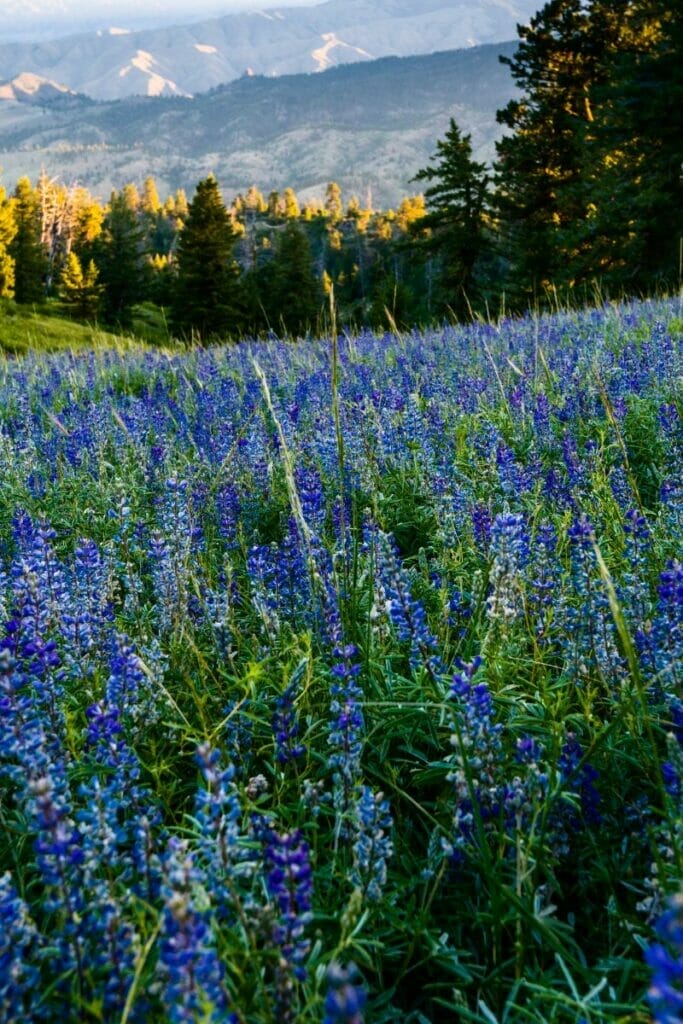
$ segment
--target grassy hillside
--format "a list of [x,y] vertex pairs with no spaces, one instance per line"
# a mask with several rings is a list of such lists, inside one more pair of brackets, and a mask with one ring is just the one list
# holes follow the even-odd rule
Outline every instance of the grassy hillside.
[[[0,304],[0,352],[9,355],[25,354],[29,351],[49,353],[65,350],[114,348],[124,351],[135,345],[135,337],[114,334],[98,326],[75,322],[59,315],[48,306],[35,309],[18,307],[12,303]],[[145,331],[141,331],[141,341]]]
[[[0,954],[0,1000],[7,1022],[170,1024],[321,1024],[646,1024],[646,991],[659,1022],[679,1020],[680,945],[683,812],[683,547],[683,347],[679,303],[668,301],[404,334],[252,344],[166,353],[152,351],[63,353],[0,363]],[[672,948],[652,947],[655,921]]]

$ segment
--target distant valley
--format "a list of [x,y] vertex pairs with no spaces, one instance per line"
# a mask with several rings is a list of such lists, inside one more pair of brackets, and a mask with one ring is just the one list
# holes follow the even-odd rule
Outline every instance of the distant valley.
[[471,133],[476,159],[491,160],[499,128],[494,115],[515,93],[508,69],[499,63],[499,54],[512,54],[515,42],[412,57],[384,59],[338,67],[320,74],[245,77],[193,98],[130,98],[115,102],[99,102],[63,89],[64,84],[25,74],[6,84],[0,95],[0,164],[3,184],[11,186],[22,173],[34,178],[43,170],[68,182],[79,181],[104,198],[112,188],[154,174],[162,191],[191,190],[198,179],[213,170],[227,198],[254,183],[263,190],[292,186],[302,197],[323,195],[327,181],[338,180],[346,195],[372,196],[374,204],[393,205],[405,194],[419,190],[409,179],[429,160],[452,115],[464,131]]

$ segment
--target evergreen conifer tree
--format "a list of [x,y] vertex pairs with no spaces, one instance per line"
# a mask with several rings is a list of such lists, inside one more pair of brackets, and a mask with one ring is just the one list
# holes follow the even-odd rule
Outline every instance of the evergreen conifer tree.
[[[629,0],[621,12],[619,45],[607,56],[595,119],[586,133],[584,183],[589,216],[574,226],[577,255],[586,275],[597,277],[613,292],[639,292],[675,286],[679,281],[683,227],[683,43],[683,11],[679,5],[671,5],[660,0]],[[591,12],[597,35],[612,11],[606,0],[594,0]]]
[[27,177],[22,177],[17,183],[14,195],[13,211],[16,229],[9,251],[14,261],[14,296],[17,303],[27,304],[41,301],[45,294],[45,278],[47,271],[47,252],[41,241],[41,223],[39,197]]
[[435,163],[418,172],[415,180],[430,182],[425,191],[425,202],[428,212],[420,221],[420,230],[428,229],[432,232],[424,244],[427,249],[437,254],[440,267],[439,279],[443,303],[465,318],[478,300],[480,287],[479,271],[490,244],[486,230],[486,210],[489,180],[485,165],[472,160],[471,136],[463,134],[452,118],[449,129],[444,139],[437,142],[437,151],[434,157]]
[[588,178],[586,137],[594,121],[597,91],[606,74],[606,56],[620,45],[622,13],[630,0],[597,0],[587,5],[581,0],[549,0],[527,25],[519,28],[521,41],[513,58],[503,58],[522,94],[498,113],[498,120],[511,131],[497,143],[496,200],[503,249],[509,262],[508,290],[514,304],[521,308],[534,303],[553,287],[574,287],[579,277],[575,230],[589,215],[594,198],[585,191]]
[[267,212],[270,218],[274,219],[278,219],[281,217],[283,210],[283,205],[282,198],[278,190],[272,190],[269,194],[267,204]]
[[76,252],[72,251],[67,255],[61,279],[61,293],[63,301],[73,312],[76,317],[87,320],[96,318],[103,287],[98,282],[99,272],[92,259],[84,271]]
[[295,220],[290,220],[279,236],[272,268],[272,295],[268,305],[271,324],[275,329],[282,330],[294,336],[298,336],[313,328],[322,308],[322,287],[314,271],[310,245],[306,234]]
[[125,326],[130,325],[132,308],[144,296],[144,259],[145,253],[144,230],[138,220],[137,214],[130,204],[130,195],[114,192],[111,197],[108,210],[105,216],[101,235],[97,239],[94,246],[95,260],[103,288],[102,309],[105,320]]
[[198,183],[195,194],[190,204],[187,219],[178,241],[176,262],[177,270],[172,311],[172,322],[175,329],[187,335],[195,334],[204,339],[212,336],[228,334],[240,327],[239,269],[233,257],[236,238],[229,215],[223,203],[216,179],[211,175]]

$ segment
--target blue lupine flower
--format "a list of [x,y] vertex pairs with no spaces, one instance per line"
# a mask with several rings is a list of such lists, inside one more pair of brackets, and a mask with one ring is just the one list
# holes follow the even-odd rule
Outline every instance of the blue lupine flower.
[[205,785],[196,793],[194,814],[198,827],[197,850],[212,897],[218,909],[225,913],[231,904],[232,880],[237,853],[241,812],[239,797],[233,781],[236,772],[232,764],[222,767],[219,751],[207,744],[201,744],[197,750],[197,758]]
[[306,751],[305,745],[297,741],[300,729],[295,703],[298,693],[299,683],[307,666],[305,660],[298,668],[283,693],[276,698],[275,709],[272,720],[272,730],[274,735],[276,748],[276,758],[279,764],[284,765],[291,761],[301,757]]
[[208,916],[196,907],[192,889],[199,878],[186,842],[173,837],[169,842],[164,865],[164,892],[165,904],[159,958],[159,969],[164,981],[162,998],[169,1020],[175,1024],[194,1024],[199,1019],[209,1024],[224,1024],[225,1020],[236,1022],[234,1015],[228,1013],[228,1002],[223,967],[217,955]]
[[[578,794],[584,822],[590,825],[598,825],[603,819],[600,811],[601,797],[595,783],[599,777],[598,771],[588,762],[582,762],[583,750],[574,733],[568,733],[558,761],[558,768],[561,780],[569,791]],[[574,832],[581,826],[580,820],[574,813],[567,813],[566,826]]]
[[[86,868],[95,875],[100,864],[107,863],[111,874],[117,873],[135,888],[136,868],[147,861],[147,842],[139,846],[138,822],[141,818],[157,825],[160,816],[151,795],[140,782],[140,768],[137,758],[126,741],[117,707],[96,703],[87,709],[86,749],[94,771],[80,786],[79,793],[84,805],[74,815],[81,831]],[[147,865],[147,874],[153,866]]]
[[551,411],[550,403],[547,396],[544,392],[538,392],[535,398],[533,413],[534,424],[536,429],[536,435],[540,442],[547,442],[549,438],[550,415]]
[[220,534],[226,543],[228,549],[236,548],[238,541],[238,525],[240,521],[240,497],[237,487],[231,482],[223,485],[219,490],[216,497],[216,508],[218,516]]
[[108,513],[109,518],[116,523],[116,530],[112,539],[112,568],[123,589],[123,606],[126,613],[133,614],[138,611],[143,587],[140,569],[143,553],[132,512],[131,503],[122,495]]
[[523,470],[517,463],[514,452],[506,445],[502,441],[498,446],[496,453],[496,461],[500,487],[507,500],[523,492],[526,488],[525,476]]
[[159,502],[158,529],[151,534],[149,549],[151,572],[154,590],[156,615],[162,632],[176,627],[186,617],[191,590],[191,577],[190,562],[199,534],[191,513],[191,504],[188,492],[188,482],[174,476],[167,479]]
[[293,979],[304,980],[306,976],[304,961],[311,945],[305,934],[305,929],[312,919],[311,909],[313,885],[308,846],[298,831],[281,835],[267,827],[262,834],[264,845],[264,860],[267,889],[277,908],[278,916],[272,930],[271,941],[279,956],[276,972],[276,1019],[283,1024],[289,1024],[295,1020]]
[[658,589],[658,601],[652,633],[650,640],[652,646],[655,665],[659,675],[658,683],[667,689],[671,688],[671,683],[680,679],[681,675],[680,666],[683,659],[683,563],[672,559],[661,574]]
[[280,629],[279,603],[274,581],[273,553],[269,545],[255,545],[249,551],[247,557],[247,569],[251,590],[253,605],[262,622],[267,635],[277,635]]
[[161,711],[159,697],[151,688],[150,681],[134,648],[126,636],[116,634],[113,640],[110,658],[110,673],[105,686],[105,700],[108,706],[117,708],[122,726],[131,737],[135,737],[152,723],[157,720]]
[[488,616],[493,623],[506,624],[512,623],[523,614],[522,572],[528,557],[528,536],[526,532],[523,517],[517,514],[505,513],[496,516],[491,529],[491,550],[493,561],[489,575],[490,593],[487,602]]
[[547,792],[549,782],[548,775],[542,766],[543,749],[537,741],[531,737],[526,736],[518,739],[516,745],[516,759],[523,769],[503,785],[502,800],[503,820],[508,833],[515,832],[519,834],[526,832],[536,810],[541,807]]
[[556,552],[557,539],[554,527],[550,524],[542,524],[538,529],[535,536],[527,575],[529,582],[529,610],[536,620],[536,633],[539,640],[546,637],[553,612],[553,596],[558,586]]
[[337,964],[332,964],[327,968],[326,977],[328,987],[324,1005],[324,1013],[323,1024],[363,1024],[364,1018],[363,1012],[367,999],[366,992],[358,980],[358,973],[354,964],[350,964],[346,969]]
[[594,548],[595,536],[592,524],[583,514],[569,527],[568,534],[571,545],[572,580],[577,602],[564,608],[565,637],[563,641],[568,667],[578,681],[582,681],[593,671],[599,672],[612,691],[626,675],[626,666],[619,652],[615,627],[604,585],[598,573]]
[[379,793],[375,794],[369,786],[362,786],[359,791],[356,807],[356,820],[355,837],[353,850],[354,862],[351,879],[354,884],[370,902],[380,901],[387,876],[387,862],[393,852],[393,845],[390,834],[392,826],[392,820],[388,801],[383,799],[383,794]]
[[645,957],[651,972],[651,982],[647,995],[655,1024],[679,1024],[683,1017],[683,892],[670,899],[668,907],[656,923],[656,933],[659,941],[650,945],[646,952]]
[[646,518],[635,509],[629,509],[624,516],[625,550],[625,558],[627,569],[623,577],[623,581],[619,589],[621,599],[627,610],[630,620],[637,635],[642,635],[651,616],[650,598],[648,580],[648,557],[651,544],[651,532]]
[[62,628],[64,636],[75,649],[70,660],[79,671],[84,672],[83,660],[105,642],[106,633],[110,625],[112,614],[111,602],[112,584],[108,565],[102,557],[98,548],[92,541],[82,540],[75,550],[73,568],[70,574],[68,584],[70,599],[62,616]]
[[488,550],[491,538],[492,519],[489,511],[484,505],[476,505],[472,512],[472,524],[475,542],[479,548],[485,551]]
[[330,689],[331,696],[330,711],[331,716],[328,741],[333,750],[328,760],[332,773],[334,788],[334,804],[337,815],[337,828],[340,834],[346,834],[348,824],[344,819],[351,807],[353,794],[360,777],[360,766],[363,742],[362,738],[364,725],[362,709],[362,691],[357,681],[361,666],[356,663],[357,649],[353,644],[335,648],[335,654],[338,660],[332,669],[333,682]]
[[35,1005],[40,997],[38,973],[35,963],[39,942],[39,936],[25,903],[18,895],[8,872],[0,876],[0,1019],[7,1024],[21,1024],[34,1019]]
[[55,531],[45,524],[41,524],[33,532],[30,544],[20,558],[12,564],[12,575],[15,605],[26,634],[46,637],[59,631],[61,625],[63,609],[68,599],[67,585],[64,569],[56,556],[52,543],[56,536]]
[[26,667],[17,655],[18,639],[18,625],[11,621],[6,626],[6,636],[0,644],[0,768],[3,774],[11,777],[19,787],[25,787],[28,772],[46,770],[51,763],[51,755],[41,713],[37,708]]
[[399,562],[392,539],[380,531],[378,549],[377,553],[379,558],[378,571],[384,591],[387,610],[401,640],[410,642],[410,663],[413,670],[424,668],[433,678],[445,672],[445,667],[439,652],[438,641],[430,630],[425,609],[421,601],[413,598],[407,574]]
[[71,807],[64,801],[67,788],[63,780],[55,782],[48,772],[31,778],[28,785],[28,807],[37,837],[35,841],[36,864],[43,884],[43,907],[45,911],[56,916],[60,923],[54,938],[53,967],[57,973],[75,970],[81,990],[84,984],[85,954],[89,923],[83,840],[70,815]]
[[233,702],[224,709],[225,724],[223,732],[223,744],[227,752],[228,758],[233,766],[236,775],[243,777],[248,771],[253,743],[253,727],[249,712],[250,703],[247,697],[239,702]]
[[316,469],[301,466],[297,466],[295,470],[295,480],[305,521],[316,534],[322,534],[326,513],[325,504],[325,495],[320,474]]
[[298,979],[305,978],[305,969],[301,966],[311,944],[304,936],[305,929],[312,919],[311,906],[313,887],[308,845],[303,839],[299,831],[283,834],[271,830],[267,833],[264,857],[267,874],[266,880],[269,893],[276,902],[280,916],[273,930],[273,941]]
[[484,683],[475,683],[474,679],[482,663],[478,656],[470,663],[461,666],[459,672],[454,674],[449,697],[455,703],[454,726],[451,742],[455,749],[455,770],[449,775],[455,790],[454,827],[452,848],[448,850],[457,862],[462,856],[462,850],[473,840],[479,823],[483,826],[497,817],[500,807],[501,794],[497,782],[501,760],[501,726],[493,721],[493,702],[488,686]]
[[[100,937],[95,946],[91,963],[94,968],[98,968],[106,979],[103,990],[103,1007],[108,1014],[119,1017],[124,1010],[135,970],[138,939],[132,925],[123,918],[121,908],[113,901],[106,899],[90,911]],[[143,1024],[146,1018],[145,999],[138,999],[130,1014],[128,1019]]]
[[664,762],[661,767],[664,786],[667,793],[674,798],[681,797],[681,777],[676,767],[670,762]]

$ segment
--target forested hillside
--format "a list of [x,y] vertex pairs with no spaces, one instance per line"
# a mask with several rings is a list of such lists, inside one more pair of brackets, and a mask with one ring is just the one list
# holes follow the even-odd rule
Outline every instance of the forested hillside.
[[507,68],[499,64],[498,54],[511,55],[514,43],[407,58],[393,58],[337,68],[320,74],[275,77],[247,77],[194,98],[131,98],[117,103],[95,103],[86,97],[48,93],[42,106],[35,105],[42,93],[28,95],[31,103],[0,102],[0,163],[9,182],[26,173],[35,179],[44,167],[67,182],[78,181],[105,198],[112,189],[153,174],[161,190],[192,189],[198,180],[213,170],[227,198],[255,183],[264,191],[290,186],[307,196],[322,195],[329,180],[338,181],[346,192],[366,196],[369,190],[378,205],[395,205],[408,190],[410,178],[430,156],[436,139],[453,115],[472,134],[478,157],[491,160],[500,131],[494,113],[516,93]]

